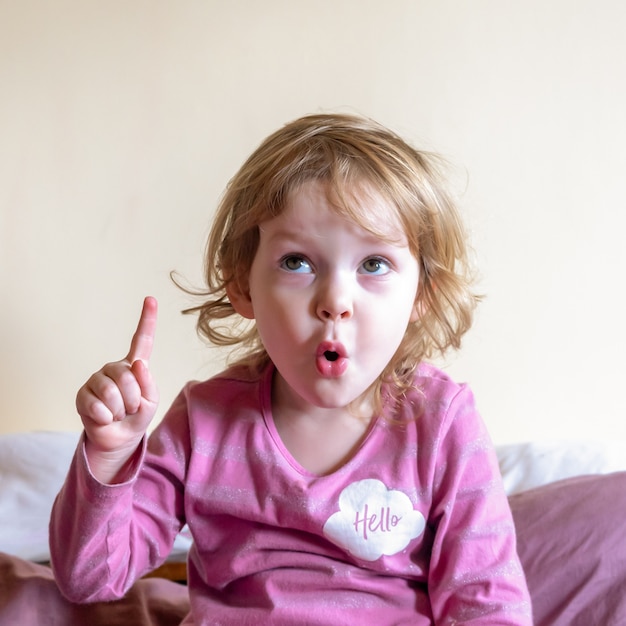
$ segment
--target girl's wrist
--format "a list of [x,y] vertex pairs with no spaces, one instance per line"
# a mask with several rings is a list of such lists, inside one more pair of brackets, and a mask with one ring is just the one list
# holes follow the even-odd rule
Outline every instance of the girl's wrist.
[[89,470],[96,479],[101,483],[111,485],[124,483],[131,479],[135,471],[138,460],[141,454],[141,442],[143,438],[124,448],[111,451],[97,450],[88,437],[85,437],[85,453]]

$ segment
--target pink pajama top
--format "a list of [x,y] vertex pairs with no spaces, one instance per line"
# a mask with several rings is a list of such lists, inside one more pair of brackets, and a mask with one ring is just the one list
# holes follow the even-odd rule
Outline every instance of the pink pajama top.
[[79,603],[121,597],[137,578],[163,563],[177,534],[186,523],[195,539],[187,561],[191,611],[183,624],[246,625],[465,624],[532,625],[529,595],[516,550],[515,531],[494,451],[469,389],[433,367],[422,364],[415,378],[415,388],[397,408],[388,407],[385,416],[373,421],[356,454],[340,469],[329,475],[316,476],[299,465],[282,444],[272,417],[271,391],[274,368],[270,365],[259,377],[237,367],[205,382],[188,383],[138,455],[135,472],[127,482],[110,486],[99,483],[90,472],[82,444],[78,448],[65,483],[55,503],[51,517],[50,536],[52,563],[59,587],[68,598]]

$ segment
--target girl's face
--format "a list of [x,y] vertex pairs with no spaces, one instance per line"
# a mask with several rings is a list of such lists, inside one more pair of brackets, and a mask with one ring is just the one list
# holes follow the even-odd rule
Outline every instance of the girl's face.
[[415,306],[419,275],[418,262],[409,249],[406,238],[399,225],[394,224],[393,213],[380,196],[372,194],[358,196],[374,218],[383,223],[389,220],[388,235],[392,243],[382,240],[338,213],[329,204],[325,185],[318,181],[309,181],[289,195],[283,214],[261,224],[259,245],[249,274],[248,293],[229,293],[231,301],[240,314],[255,319],[262,342],[277,370],[275,401],[306,411],[313,407],[333,409],[344,408],[355,401],[368,405],[366,392],[380,375],[400,345],[408,324],[417,318]]

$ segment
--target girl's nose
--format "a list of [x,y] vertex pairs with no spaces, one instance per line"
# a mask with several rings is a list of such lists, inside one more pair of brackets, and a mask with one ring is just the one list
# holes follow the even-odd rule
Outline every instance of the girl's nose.
[[349,285],[338,276],[328,277],[328,278],[321,283],[319,288],[316,306],[316,310],[318,317],[324,321],[335,321],[349,319],[353,313],[353,302]]

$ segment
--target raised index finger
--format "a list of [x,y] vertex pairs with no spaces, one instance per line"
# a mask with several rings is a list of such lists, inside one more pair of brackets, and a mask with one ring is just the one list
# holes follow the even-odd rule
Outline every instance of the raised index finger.
[[155,298],[147,296],[144,300],[142,311],[136,330],[131,341],[131,344],[127,359],[131,363],[137,360],[140,360],[147,363],[149,361],[152,351],[156,329],[157,319],[157,302]]

